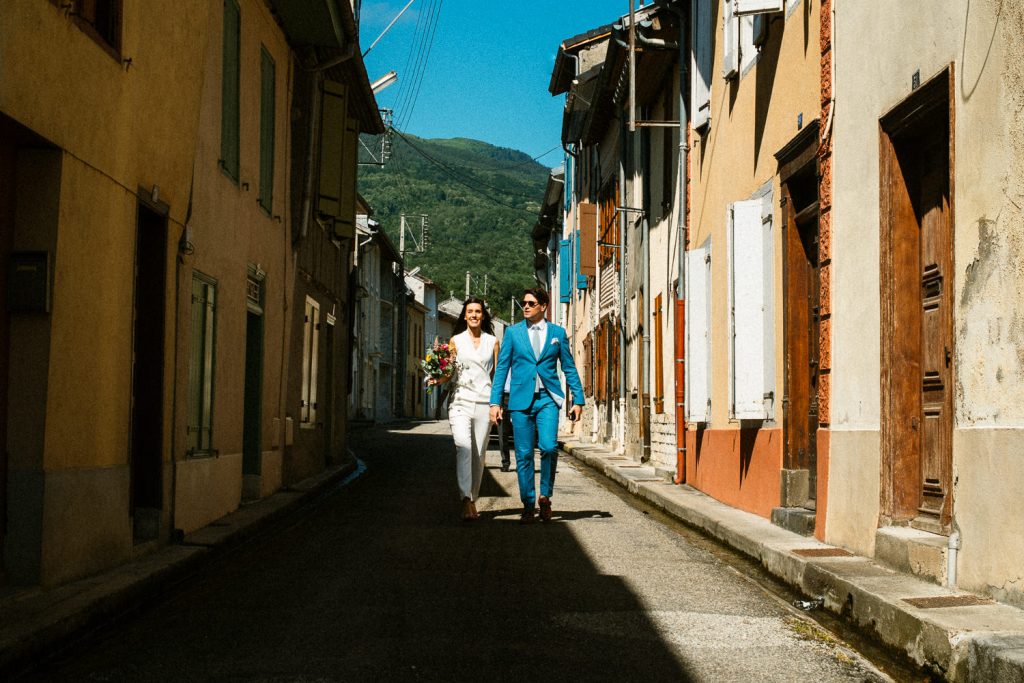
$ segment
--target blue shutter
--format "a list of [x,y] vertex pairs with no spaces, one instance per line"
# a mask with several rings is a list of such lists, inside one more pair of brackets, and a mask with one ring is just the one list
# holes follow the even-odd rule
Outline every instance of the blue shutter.
[[576,230],[573,234],[574,242],[573,242],[576,289],[583,290],[587,290],[587,276],[581,273],[581,242],[580,231]]
[[571,246],[569,240],[561,240],[559,244],[559,257],[557,267],[559,275],[559,299],[561,303],[569,303],[571,300],[571,281],[570,276],[572,272]]

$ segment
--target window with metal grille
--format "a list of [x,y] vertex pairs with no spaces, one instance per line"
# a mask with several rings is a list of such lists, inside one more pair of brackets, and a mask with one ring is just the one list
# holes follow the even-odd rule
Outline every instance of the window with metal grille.
[[312,298],[306,296],[304,328],[302,376],[302,393],[300,403],[300,425],[305,426],[316,426],[317,398],[318,347],[320,323],[320,311],[319,304]]
[[213,397],[215,358],[216,281],[199,273],[194,273],[192,285],[189,375],[189,407],[187,431],[188,454],[194,456],[212,454]]

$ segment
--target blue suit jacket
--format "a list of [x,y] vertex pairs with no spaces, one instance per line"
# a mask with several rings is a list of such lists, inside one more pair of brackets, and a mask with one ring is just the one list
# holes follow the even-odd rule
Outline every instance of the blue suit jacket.
[[525,410],[531,405],[535,391],[535,377],[539,375],[544,386],[550,393],[564,399],[558,376],[559,361],[573,397],[574,404],[585,405],[582,386],[573,359],[569,341],[565,329],[550,322],[547,323],[547,338],[539,358],[535,356],[529,336],[527,321],[521,321],[507,329],[503,339],[492,385],[491,405],[500,405],[507,375],[511,372],[511,379],[508,410]]

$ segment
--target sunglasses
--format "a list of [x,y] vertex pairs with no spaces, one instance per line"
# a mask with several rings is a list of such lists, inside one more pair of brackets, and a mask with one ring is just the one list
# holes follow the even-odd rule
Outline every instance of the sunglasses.
[[523,301],[522,306],[524,307],[522,308],[539,306],[539,302],[533,301]]

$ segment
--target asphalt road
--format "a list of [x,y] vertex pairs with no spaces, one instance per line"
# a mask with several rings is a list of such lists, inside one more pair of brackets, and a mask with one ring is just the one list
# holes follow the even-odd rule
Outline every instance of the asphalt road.
[[482,681],[849,681],[880,680],[870,665],[681,534],[628,503],[564,456],[559,465],[552,524],[520,526],[515,475],[498,470],[498,454],[489,452],[478,523],[461,523],[451,440],[446,421],[369,429],[353,433],[353,448],[366,465],[365,473],[296,513],[261,538],[222,557],[167,594],[56,658],[32,677],[39,680]]

